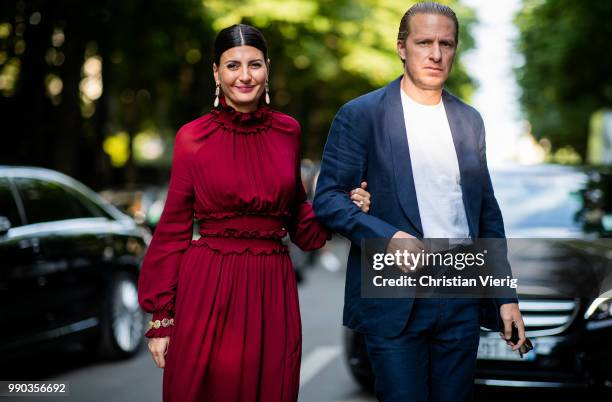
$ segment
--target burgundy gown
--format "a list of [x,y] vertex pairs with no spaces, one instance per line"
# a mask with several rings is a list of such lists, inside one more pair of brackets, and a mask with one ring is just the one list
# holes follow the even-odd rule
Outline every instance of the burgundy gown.
[[[163,376],[163,402],[296,402],[298,393],[301,352],[301,325],[296,281],[287,249],[280,241],[287,233],[301,249],[310,250],[322,247],[331,234],[316,220],[300,179],[299,159],[300,127],[295,119],[266,107],[250,113],[239,113],[222,100],[221,107],[183,126],[176,135],[168,197],[159,223],[144,259],[138,284],[139,302],[144,311],[153,313],[153,320],[174,317],[174,326],[149,330],[144,336],[151,337],[171,336]],[[194,217],[200,221],[200,239],[192,240],[192,225]]]

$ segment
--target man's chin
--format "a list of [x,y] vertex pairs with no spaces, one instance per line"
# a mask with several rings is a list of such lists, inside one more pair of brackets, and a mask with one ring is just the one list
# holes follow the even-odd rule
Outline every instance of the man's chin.
[[436,80],[437,81],[422,81],[419,86],[422,90],[431,91],[439,91],[443,89],[444,85],[444,81],[440,81]]

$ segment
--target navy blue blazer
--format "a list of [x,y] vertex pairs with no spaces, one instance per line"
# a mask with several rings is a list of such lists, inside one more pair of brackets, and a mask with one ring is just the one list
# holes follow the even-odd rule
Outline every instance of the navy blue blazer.
[[[348,238],[352,243],[347,263],[343,323],[355,331],[383,336],[396,336],[404,329],[413,304],[413,299],[377,299],[361,298],[361,242],[366,239],[390,238],[400,230],[422,239],[423,233],[415,190],[401,99],[400,77],[386,86],[359,97],[342,106],[333,120],[325,147],[314,200],[314,207],[318,218],[330,228]],[[502,216],[494,194],[487,165],[485,149],[485,130],[482,118],[476,110],[445,90],[442,96],[458,159],[463,197],[471,238],[505,238]],[[499,305],[517,299],[483,299],[481,325],[494,330],[500,330]],[[362,212],[346,194],[363,180],[367,180],[373,203],[368,214]]]

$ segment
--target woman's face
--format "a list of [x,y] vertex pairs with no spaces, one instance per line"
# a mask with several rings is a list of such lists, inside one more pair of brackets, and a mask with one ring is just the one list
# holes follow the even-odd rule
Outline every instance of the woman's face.
[[228,105],[241,112],[247,112],[257,110],[259,100],[265,89],[265,85],[268,74],[268,68],[262,52],[257,48],[250,46],[238,46],[227,50],[221,55],[219,65],[214,64],[213,66],[215,81],[220,84],[221,90],[224,95]]

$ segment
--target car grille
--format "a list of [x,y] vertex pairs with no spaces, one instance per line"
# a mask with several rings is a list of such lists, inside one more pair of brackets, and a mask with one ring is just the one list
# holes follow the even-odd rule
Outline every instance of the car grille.
[[570,326],[578,311],[580,301],[572,299],[520,299],[519,305],[523,318],[528,336],[539,336],[552,335],[560,333]]

